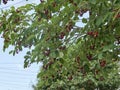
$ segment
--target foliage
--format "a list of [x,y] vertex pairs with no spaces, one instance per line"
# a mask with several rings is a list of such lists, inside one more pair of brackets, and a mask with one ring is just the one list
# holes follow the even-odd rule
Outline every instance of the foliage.
[[[84,90],[82,89],[89,90],[99,89],[102,90],[115,90],[119,87],[120,83],[119,66],[120,57],[117,56],[120,54],[120,13],[120,0],[47,0],[45,1],[41,0],[41,3],[37,5],[33,4],[28,4],[25,6],[20,7],[16,9],[12,6],[10,10],[2,11],[2,14],[0,16],[0,32],[4,40],[4,45],[3,49],[4,51],[11,45],[15,48],[9,53],[14,55],[20,52],[25,48],[29,48],[29,51],[26,53],[24,67],[28,67],[31,64],[37,62],[37,63],[42,62],[43,66],[40,71],[38,75],[38,83],[35,88],[38,88],[38,90]],[[75,24],[81,21],[86,26],[82,27]],[[89,18],[81,18],[85,13],[89,13]]]

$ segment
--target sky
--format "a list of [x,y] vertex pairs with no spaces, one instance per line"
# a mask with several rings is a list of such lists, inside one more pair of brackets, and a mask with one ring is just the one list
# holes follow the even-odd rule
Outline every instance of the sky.
[[[24,56],[26,53],[27,49],[25,49],[17,55],[15,56],[9,55],[9,50],[12,48],[10,48],[4,52],[3,53],[2,47],[3,49],[3,40],[4,39],[0,38],[0,90],[33,90],[32,87],[32,85],[36,83],[37,79],[36,80],[37,72],[38,72],[41,65],[42,64],[37,65],[39,64],[33,64],[28,68],[24,69],[23,67],[24,63]],[[15,0],[13,1],[9,1],[6,5],[2,4],[0,5],[0,9],[5,10],[5,9],[9,9],[10,7],[14,5],[16,7],[17,7],[30,3],[37,3],[41,1],[37,0],[27,0],[29,1],[23,0]]]
[[[27,50],[28,49],[25,49],[21,52],[15,56],[9,55],[9,50],[12,48],[10,48],[4,52],[2,50],[3,44],[3,40],[4,39],[0,38],[0,90],[33,90],[31,86],[36,83],[37,79],[36,80],[37,73],[39,70],[41,66],[41,64],[37,65],[39,64],[33,64],[28,68],[24,69],[23,67],[24,63],[24,56]],[[0,5],[0,9],[4,10],[8,9],[12,6],[18,7],[29,3],[37,3],[41,1],[37,0],[27,0],[29,1],[23,0],[15,0],[13,1],[9,1],[6,5],[2,4]],[[76,23],[76,25],[82,27],[86,24],[84,24],[80,22]],[[81,18],[80,19],[84,18],[88,18],[88,13],[87,13]]]

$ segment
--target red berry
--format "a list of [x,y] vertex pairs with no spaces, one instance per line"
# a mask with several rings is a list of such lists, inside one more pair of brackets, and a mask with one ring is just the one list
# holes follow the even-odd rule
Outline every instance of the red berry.
[[87,59],[91,61],[92,59],[92,54],[88,54],[87,57]]
[[105,67],[106,63],[105,59],[104,61],[103,59],[101,62],[100,60],[100,65],[101,67]]
[[98,32],[96,31],[91,31],[86,34],[94,37],[98,37]]
[[63,33],[62,31],[59,36],[59,39],[63,39],[65,35],[64,31]]
[[116,18],[120,18],[120,14],[117,14]]
[[93,33],[93,37],[98,37],[98,32],[96,31],[94,32]]
[[93,36],[93,32],[91,31],[87,33],[87,34],[91,36],[92,34]]
[[73,79],[72,75],[67,78],[70,80],[72,80]]

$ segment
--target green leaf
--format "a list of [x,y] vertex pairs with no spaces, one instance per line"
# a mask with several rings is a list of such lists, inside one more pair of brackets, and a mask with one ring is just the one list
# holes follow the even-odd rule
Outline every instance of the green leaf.
[[82,21],[83,23],[87,23],[87,19],[85,18],[83,18]]
[[35,35],[31,35],[27,38],[26,42],[29,42],[35,38]]
[[88,1],[92,4],[96,4],[96,1],[98,0],[90,0]]
[[99,17],[97,17],[96,21],[96,25],[99,26],[103,23],[103,17],[101,16]]
[[103,53],[99,53],[98,56],[98,58],[99,60],[103,58]]
[[13,32],[11,35],[11,39],[14,40],[15,38],[15,36]]
[[13,50],[12,50],[8,53],[11,54],[13,53]]
[[114,48],[114,45],[113,44],[109,44],[111,45],[104,46],[103,51],[104,52],[110,50]]
[[59,52],[59,57],[62,58],[63,58],[64,54],[63,52]]

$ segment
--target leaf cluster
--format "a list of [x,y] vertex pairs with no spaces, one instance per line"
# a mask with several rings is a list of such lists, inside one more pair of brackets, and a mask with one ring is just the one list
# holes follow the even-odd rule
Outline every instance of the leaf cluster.
[[[103,90],[115,90],[119,87],[120,83],[119,66],[120,56],[119,58],[120,50],[120,9],[119,0],[47,0],[45,1],[41,0],[41,3],[37,5],[33,4],[28,4],[25,6],[20,7],[16,9],[12,6],[10,10],[3,11],[0,15],[0,32],[4,41],[4,45],[3,50],[5,51],[11,44],[14,48],[10,53],[14,55],[21,51],[25,48],[29,48],[28,52],[26,53],[25,58],[24,67],[28,67],[33,63],[38,63],[42,62],[43,65],[38,76],[38,82],[35,88],[39,90],[84,90],[82,89],[88,90],[92,90],[96,89]],[[86,25],[83,27],[75,24],[80,22]],[[87,19],[82,17],[87,13],[89,13],[89,17]]]

